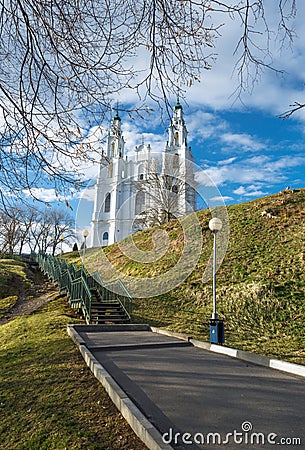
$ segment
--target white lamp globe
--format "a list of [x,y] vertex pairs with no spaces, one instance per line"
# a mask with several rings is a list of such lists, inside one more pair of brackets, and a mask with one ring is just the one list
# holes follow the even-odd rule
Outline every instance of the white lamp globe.
[[84,230],[83,233],[83,237],[86,238],[87,238],[89,234],[88,230]]
[[221,219],[217,218],[212,218],[209,222],[209,227],[211,231],[216,232],[220,231],[222,228],[222,223]]

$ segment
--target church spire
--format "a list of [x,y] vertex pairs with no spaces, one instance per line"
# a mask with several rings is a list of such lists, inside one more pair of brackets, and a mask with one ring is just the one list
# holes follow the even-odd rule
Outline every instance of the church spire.
[[183,109],[181,103],[180,105],[179,96],[177,96],[177,102],[173,109],[173,114],[170,125],[168,129],[168,141],[166,149],[168,151],[172,151],[176,152],[184,146],[187,146],[187,131],[184,120],[183,115]]
[[180,103],[179,92],[177,95],[177,102],[174,108],[175,111],[179,109],[183,110],[182,109],[182,107]]
[[122,158],[124,155],[124,139],[122,134],[121,123],[121,119],[118,113],[118,103],[117,101],[116,109],[116,113],[113,119],[111,128],[108,135],[107,146],[107,154],[108,158],[113,158],[117,157]]
[[119,117],[118,108],[118,103],[117,101],[116,108],[116,113],[113,120],[116,121],[117,121],[121,122],[121,118]]

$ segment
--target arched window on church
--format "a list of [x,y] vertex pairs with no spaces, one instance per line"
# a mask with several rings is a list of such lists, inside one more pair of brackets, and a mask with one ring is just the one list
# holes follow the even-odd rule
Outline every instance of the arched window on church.
[[108,244],[109,235],[108,232],[104,232],[102,238],[103,242],[102,243],[103,246],[109,245]]
[[144,165],[142,164],[140,164],[138,168],[138,180],[143,180],[144,178]]
[[105,197],[104,210],[104,212],[108,213],[109,211],[110,213],[111,197],[111,193],[108,192]]
[[114,157],[115,146],[115,142],[112,142],[111,145],[111,157]]
[[113,174],[113,164],[111,163],[109,163],[107,168],[108,170],[108,177],[111,178],[112,178]]
[[174,137],[174,144],[175,146],[179,146],[179,133],[177,132],[175,132]]
[[135,206],[135,213],[136,215],[141,213],[144,211],[145,205],[145,193],[141,191],[138,191],[136,195]]

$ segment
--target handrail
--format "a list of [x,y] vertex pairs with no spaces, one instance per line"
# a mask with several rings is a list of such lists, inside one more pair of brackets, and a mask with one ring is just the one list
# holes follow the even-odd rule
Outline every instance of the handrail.
[[[101,302],[105,301],[114,300],[118,302],[129,320],[131,319],[132,305],[132,298],[126,287],[120,278],[112,281],[105,282],[97,271],[91,276],[83,266],[79,268],[63,259],[50,255],[39,253],[31,256],[38,264],[41,269],[54,283],[59,285],[61,292],[65,292],[68,298],[69,304],[72,307],[81,309],[83,313],[85,320],[89,324],[91,320],[91,310],[92,300],[94,296],[92,292],[96,292]],[[110,285],[115,285],[117,283],[122,293],[117,290],[109,289]]]

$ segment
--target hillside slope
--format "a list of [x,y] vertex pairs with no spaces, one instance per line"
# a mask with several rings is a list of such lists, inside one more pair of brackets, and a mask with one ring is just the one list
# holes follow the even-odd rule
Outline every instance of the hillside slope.
[[[249,202],[228,207],[230,226],[230,239],[226,255],[217,275],[219,317],[225,319],[226,345],[232,346],[300,363],[305,363],[305,349],[304,325],[305,309],[304,305],[305,291],[305,189],[294,191],[288,191]],[[211,216],[208,210],[197,212],[203,231],[203,247],[200,259],[195,269],[187,279],[172,291],[159,296],[134,300],[134,321],[147,323],[173,330],[192,334],[207,340],[209,330],[206,324],[211,316],[212,308],[212,281],[202,284],[202,276],[212,250],[213,237],[208,228],[208,223]],[[107,256],[108,261],[122,273],[136,277],[153,277],[177,263],[182,252],[183,240],[182,229],[177,221],[173,221],[161,227],[170,238],[169,251],[155,263],[145,264],[132,260],[123,254],[118,243],[103,249],[94,249],[89,252],[85,263],[90,268],[98,269],[101,275],[106,271],[101,252]],[[146,251],[153,249],[152,235],[155,229],[150,229],[136,234],[133,238],[139,249]]]
[[23,293],[30,285],[26,269],[26,264],[22,262],[19,258],[13,258],[1,256],[0,261],[0,320],[6,317],[7,311],[15,305],[19,298]]

